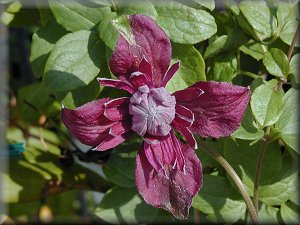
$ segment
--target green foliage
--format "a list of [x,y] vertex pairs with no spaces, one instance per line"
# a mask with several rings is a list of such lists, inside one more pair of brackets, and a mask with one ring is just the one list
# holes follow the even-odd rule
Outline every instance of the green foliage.
[[276,87],[269,87],[271,86],[267,84],[263,84],[261,85],[255,89],[251,97],[251,103],[250,101],[251,108],[255,118],[261,126],[267,126],[272,125],[277,122],[282,112],[284,103],[284,94],[282,90],[276,90]]
[[299,126],[299,104],[297,104],[298,101],[299,91],[296,90],[292,88],[285,94],[284,99],[284,106],[283,111],[278,121],[275,125],[275,127],[280,133],[280,135],[283,141],[290,147],[294,150],[299,153],[298,138],[299,134],[298,130]]
[[153,220],[157,212],[157,210],[144,202],[139,196],[136,188],[114,187],[105,194],[102,201],[96,209],[95,214],[105,221],[116,224],[139,224],[147,222]]
[[166,87],[171,93],[185,88],[191,85],[200,80],[204,81],[206,80],[205,71],[205,64],[203,59],[201,55],[192,45],[188,45],[178,44],[172,43],[172,50],[173,58],[172,63],[175,63],[176,61],[180,61],[180,68],[174,76],[168,83]]
[[66,91],[70,91],[88,84],[93,80],[94,80],[100,71],[100,67],[101,59],[103,58],[104,50],[102,43],[93,32],[82,30],[63,36],[56,44],[50,55],[45,68],[45,74],[43,77],[43,83],[49,91],[54,93]]
[[203,10],[194,9],[187,6],[181,4],[175,1],[171,1],[166,4],[159,4],[155,7],[157,11],[158,16],[156,21],[164,30],[173,42],[187,44],[194,44],[209,38],[216,33],[217,29],[214,18],[210,14]]
[[52,11],[55,17],[57,22],[63,26],[67,30],[73,32],[83,30],[90,30],[96,26],[100,21],[108,15],[111,11],[110,7],[106,6],[94,7],[86,5],[82,1],[70,0],[63,1],[53,0],[49,0],[49,4]]
[[201,191],[193,200],[193,207],[204,213],[208,214],[207,219],[214,222],[223,222],[230,221],[234,223],[243,217],[246,210],[246,206],[241,197],[230,185],[226,178],[219,176],[205,175],[203,179],[203,185]]
[[289,73],[290,68],[289,67],[289,62],[287,57],[283,51],[279,49],[273,48],[266,52],[263,59],[263,63],[269,73],[275,76],[282,77],[286,77]]

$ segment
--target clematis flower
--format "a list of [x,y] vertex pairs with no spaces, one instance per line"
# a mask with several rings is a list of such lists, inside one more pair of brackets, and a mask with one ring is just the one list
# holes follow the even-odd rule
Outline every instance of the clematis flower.
[[[134,132],[144,138],[136,158],[135,182],[140,194],[146,202],[156,207],[160,207],[170,211],[176,218],[187,218],[193,197],[197,194],[202,184],[202,171],[201,164],[193,149],[197,149],[197,144],[192,132],[204,137],[218,138],[230,135],[239,127],[241,121],[250,97],[250,89],[223,82],[198,82],[188,88],[170,94],[165,87],[168,82],[180,67],[178,62],[169,67],[172,55],[170,41],[161,28],[149,17],[142,15],[129,15],[128,20],[135,43],[128,43],[121,34],[109,63],[111,71],[118,79],[99,78],[99,83],[104,86],[111,87],[127,91],[132,96],[115,99],[105,98],[90,102],[74,110],[63,108],[61,112],[62,121],[74,136],[83,143],[94,147],[95,150],[102,151],[113,148],[131,137]],[[179,132],[185,140],[185,143],[177,139],[175,131]]]

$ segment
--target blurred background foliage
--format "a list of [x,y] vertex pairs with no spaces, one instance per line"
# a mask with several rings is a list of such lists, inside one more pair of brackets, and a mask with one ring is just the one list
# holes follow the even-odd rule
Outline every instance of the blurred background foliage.
[[119,32],[129,35],[123,15],[139,13],[150,16],[162,27],[171,40],[173,52],[172,61],[181,60],[181,68],[167,86],[170,92],[182,89],[200,80],[225,81],[244,86],[250,86],[252,93],[251,100],[241,126],[231,137],[205,140],[198,137],[198,141],[203,141],[218,151],[234,168],[243,182],[249,195],[253,196],[257,160],[262,153],[259,195],[259,217],[261,223],[286,224],[299,222],[298,180],[299,140],[299,106],[298,102],[299,84],[299,42],[292,42],[299,24],[298,1],[244,1],[182,0],[165,2],[155,1],[132,1],[100,0],[77,1],[73,0],[26,1],[0,0],[5,9],[1,16],[1,21],[9,29],[9,118],[6,138],[9,145],[8,151],[1,151],[1,157],[7,157],[9,168],[2,176],[4,202],[8,208],[6,223],[22,222],[109,223],[241,223],[249,221],[245,203],[235,186],[222,167],[200,149],[196,150],[204,169],[204,185],[194,200],[188,221],[178,221],[165,211],[153,208],[140,198],[134,185],[134,161],[140,142],[138,137],[112,150],[104,152],[93,152],[89,146],[84,146],[72,138],[60,121],[61,104],[72,109],[97,98],[125,96],[123,92],[99,86],[96,77],[113,77],[108,67],[107,62],[115,45]]

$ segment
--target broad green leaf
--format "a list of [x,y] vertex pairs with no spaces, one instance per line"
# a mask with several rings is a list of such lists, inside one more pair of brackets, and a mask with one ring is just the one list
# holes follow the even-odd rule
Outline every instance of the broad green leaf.
[[[237,173],[241,179],[249,195],[253,197],[253,189],[255,177],[256,162],[258,157],[259,150],[262,143],[262,140],[250,146],[250,142],[245,140],[238,140],[234,141],[230,139],[226,139],[224,146],[224,156],[229,163],[234,169]],[[266,146],[267,148],[264,157],[266,160],[263,161],[261,169],[260,182],[260,186],[271,185],[278,181],[273,181],[275,176],[280,172],[283,160],[281,154],[280,148],[277,143],[273,142]],[[278,196],[270,192],[269,194],[275,198]],[[236,188],[234,184],[232,184],[234,188]]]
[[[278,28],[280,31],[279,35],[280,39],[288,45],[291,45],[292,40],[295,34],[298,24],[297,18],[299,17],[299,11],[297,5],[297,1],[291,2],[279,1],[278,4],[276,13],[277,15],[278,24]],[[299,43],[298,42],[294,43],[299,47]]]
[[207,8],[211,11],[214,10],[215,6],[215,1],[213,0],[192,0],[199,4]]
[[57,42],[48,59],[45,70],[45,73],[43,77],[43,83],[49,91],[53,92],[53,93],[70,91],[86,85],[96,78],[100,70],[100,65],[104,55],[104,48],[103,44],[95,33],[88,31],[78,31],[64,36]]
[[300,65],[300,54],[298,54],[300,53],[296,54],[291,58],[290,63],[290,74],[291,72],[293,82],[297,84],[300,84],[300,78],[299,74],[300,70],[299,71]]
[[55,43],[63,36],[68,32],[62,27],[54,20],[52,20],[45,26],[40,28],[37,32],[33,34],[32,40],[31,51],[30,60],[32,67],[33,72],[35,76],[37,78],[41,77],[44,73],[45,66],[50,53],[54,47]]
[[284,99],[284,106],[283,111],[276,124],[275,123],[275,127],[280,133],[281,139],[290,147],[299,154],[299,130],[299,118],[300,120],[299,111],[299,106],[298,101],[299,91],[296,90],[292,88],[290,88],[290,90],[285,94]]
[[[260,40],[265,40],[263,39],[269,38],[273,36],[276,30],[277,24],[277,22],[275,14],[275,10],[274,6],[269,6],[266,1],[257,0],[255,1],[251,1],[247,0],[239,3],[239,8],[248,23],[252,29],[252,31],[250,30],[242,24],[240,25],[244,28],[246,28],[246,32],[247,32]],[[239,22],[242,20],[238,20]]]
[[20,88],[18,92],[18,99],[20,110],[20,117],[24,120],[31,123],[37,123],[41,115],[45,114],[44,115],[49,118],[59,113],[60,107],[57,103],[58,102],[54,102],[54,98],[50,97],[49,94],[42,85],[41,83],[36,83],[31,85]]
[[281,205],[280,209],[280,213],[281,217],[283,220],[285,224],[299,224],[300,222],[299,207],[290,201],[288,201],[288,202],[282,205]]
[[237,60],[236,55],[232,52],[225,52],[218,55],[218,56],[213,59],[213,64],[210,69],[208,73],[208,80],[221,81],[230,81],[236,76],[237,68]]
[[272,48],[264,54],[263,61],[264,66],[265,66],[269,73],[275,76],[282,77],[287,77],[287,76],[289,73],[290,68],[289,67],[289,61],[286,55],[282,50],[274,48]]
[[136,188],[127,188],[115,186],[106,193],[103,198],[99,205],[95,210],[95,214],[103,220],[115,224],[137,224],[148,223],[152,221],[156,215],[157,209],[145,203],[139,196]]
[[56,99],[62,103],[66,108],[75,109],[75,108],[80,106],[97,98],[100,92],[100,87],[99,82],[95,78],[91,83],[87,85],[68,92],[59,92],[55,93]]
[[102,40],[106,45],[108,47],[112,50],[116,49],[115,48],[115,46],[118,40],[119,35],[114,26],[113,25],[113,19],[117,18],[117,14],[114,12],[113,12],[110,14],[100,22],[99,27],[99,35]]
[[83,30],[90,30],[95,27],[95,25],[108,15],[111,11],[110,7],[106,6],[99,7],[94,7],[90,5],[84,5],[84,3],[77,0],[67,0],[63,1],[55,0],[49,0],[49,4],[52,11],[58,23],[62,25],[66,29],[73,32]]
[[142,14],[150,17],[155,20],[157,16],[157,13],[155,8],[153,4],[148,0],[142,0],[144,1],[136,0],[129,0],[131,1],[126,1],[120,4],[118,13],[127,15],[136,14]]
[[262,224],[279,224],[278,217],[279,209],[268,205],[262,204],[260,208],[258,213],[259,223]]
[[186,44],[194,44],[200,42],[209,38],[217,32],[217,27],[214,19],[209,13],[204,10],[200,10],[188,7],[179,3],[175,1],[171,1],[166,4],[159,4],[155,6],[158,15],[156,21],[165,31],[172,41],[179,43]]
[[282,90],[276,90],[276,88],[273,88],[266,84],[263,84],[255,89],[251,97],[250,105],[251,105],[252,112],[255,118],[261,126],[269,126],[277,122],[282,112],[284,103],[284,94]]
[[[272,178],[268,184],[264,184],[262,179],[261,184],[259,188],[259,199],[263,202],[268,205],[281,205],[285,203],[289,199],[290,199],[294,192],[298,191],[296,188],[298,180],[297,175],[298,175],[297,166],[297,161],[292,157],[288,151],[285,151],[282,158],[282,165],[279,172],[273,172],[268,175]],[[272,162],[269,158],[265,156],[265,159]]]
[[[261,169],[259,193],[259,200],[268,205],[280,205],[286,202],[292,195],[295,190],[297,179],[297,168],[295,165],[295,160],[288,151],[285,151],[282,157],[280,146],[275,142],[271,142],[267,147]],[[253,196],[253,189],[255,177],[256,163],[261,142],[256,143],[250,146],[248,142],[238,140],[236,143],[229,139],[225,142],[224,151],[224,156],[237,173],[245,185],[246,189],[250,196]],[[232,184],[234,188],[236,188],[234,184]]]
[[135,159],[136,154],[134,151],[132,155],[132,153],[113,153],[110,157],[106,164],[104,165],[103,170],[108,180],[119,186],[128,188],[135,187],[134,177]]
[[166,87],[170,92],[174,92],[185,88],[192,85],[198,81],[206,81],[205,70],[205,64],[203,59],[201,55],[192,45],[188,45],[172,43],[172,51],[173,59],[171,63],[175,63],[176,61],[180,61],[180,68],[171,79],[168,83]]
[[239,139],[252,140],[256,140],[260,139],[264,136],[264,132],[263,130],[258,128],[257,124],[255,122],[253,115],[252,115],[250,107],[248,106],[246,111],[242,122],[240,127],[230,136],[232,136]]
[[206,50],[204,56],[204,58],[207,58],[216,54],[220,52],[223,47],[224,49],[224,45],[225,46],[228,39],[228,36],[227,35],[223,35],[219,37],[216,40],[210,44]]
[[193,200],[193,207],[206,214],[210,214],[206,218],[214,222],[218,222],[233,223],[244,217],[244,213],[246,212],[246,206],[241,198],[240,194],[233,189],[230,185],[226,178],[220,176],[204,175],[203,180],[203,185],[198,195],[195,196]]
[[242,45],[239,49],[246,54],[249,55],[258,61],[259,60],[263,58],[265,50],[264,51],[264,46],[258,43],[253,40],[251,40],[246,43],[247,44]]

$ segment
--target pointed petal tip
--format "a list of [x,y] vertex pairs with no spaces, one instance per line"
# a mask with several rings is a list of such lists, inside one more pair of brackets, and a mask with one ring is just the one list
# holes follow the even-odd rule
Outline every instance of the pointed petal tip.
[[61,108],[64,109],[65,108],[64,104],[61,104]]

